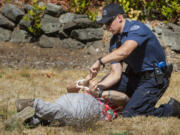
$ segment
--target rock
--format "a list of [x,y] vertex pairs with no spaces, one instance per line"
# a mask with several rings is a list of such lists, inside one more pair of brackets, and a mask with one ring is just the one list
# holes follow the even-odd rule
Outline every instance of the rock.
[[162,33],[162,28],[158,26],[157,26],[153,28],[153,33],[154,31],[157,35],[161,35]]
[[160,43],[164,50],[167,46],[162,39],[162,38],[163,37],[159,38],[158,39]]
[[70,49],[79,49],[84,47],[86,45],[74,39],[68,38],[63,40],[62,41],[62,47]]
[[94,46],[90,46],[89,48],[88,46],[88,49],[87,53],[91,55],[97,55],[98,53],[95,47]]
[[46,6],[45,13],[55,17],[59,17],[60,15],[61,14],[65,12],[63,8],[61,6],[50,3],[49,2]]
[[9,41],[11,37],[11,33],[13,33],[11,31],[6,29],[0,28],[0,42],[4,42]]
[[66,14],[62,14],[59,18],[59,22],[63,24],[70,22],[71,22],[75,19],[82,18],[88,18],[88,16],[86,15],[77,14],[71,13],[64,13]]
[[165,44],[166,40],[165,42],[162,37],[163,33],[167,33],[165,32],[169,33],[167,32],[173,32],[169,29],[164,28],[166,27],[157,26],[152,29],[154,30],[152,30],[154,34],[155,34],[161,45],[164,49],[167,47],[167,44]]
[[58,20],[54,17],[47,15],[45,15],[42,19],[42,24],[41,28],[44,33],[47,34],[51,35],[54,34],[58,33],[61,26],[61,25]]
[[75,19],[70,22],[69,22],[65,24],[64,23],[63,30],[68,33],[74,29],[85,28],[97,28],[100,26],[94,23],[94,22],[87,18],[77,18],[79,19]]
[[33,9],[32,5],[28,4],[26,4],[25,6],[24,4],[24,9],[25,13],[28,13],[29,10]]
[[45,35],[42,35],[40,38],[38,43],[36,44],[39,46],[43,48],[53,48],[58,46],[61,45],[61,40],[58,38],[53,37],[49,37]]
[[0,15],[0,27],[6,28],[12,30],[14,29],[15,25],[14,23],[9,20],[1,14]]
[[41,2],[38,3],[38,6],[43,7],[41,6],[46,6],[46,4],[45,3],[41,1]]
[[63,30],[66,34],[67,32],[67,35],[70,35],[70,32],[75,29],[77,29],[78,25],[77,27],[76,23],[72,22],[70,22],[63,25]]
[[68,35],[63,31],[63,27],[62,26],[59,30],[58,35],[59,33],[59,36],[61,39],[68,38]]
[[88,54],[94,54],[92,55],[96,54],[103,53],[103,52],[105,48],[105,46],[102,40],[98,40],[100,41],[88,42],[87,45],[88,47],[89,45],[88,50]]
[[71,33],[71,37],[80,41],[84,42],[88,42],[92,41],[101,40],[103,36],[103,32],[102,29],[98,28],[100,29],[88,28],[86,29],[81,29],[73,30]]
[[102,40],[97,40],[99,41],[89,42],[88,41],[87,46],[94,46],[96,48],[103,49],[105,46]]
[[177,25],[179,25],[180,27],[180,16],[177,20]]
[[11,4],[5,4],[7,5],[3,6],[1,11],[3,15],[7,17],[9,19],[16,23],[18,23],[23,16],[24,16],[24,12],[19,9],[13,5]]
[[154,27],[152,31],[153,31],[154,35],[155,34],[159,41],[161,41],[163,43],[161,40],[162,38],[162,28],[158,26],[157,26],[155,27]]
[[180,26],[177,25],[172,23],[168,23],[167,26],[175,32],[180,32]]
[[164,28],[162,28],[162,34],[165,33],[169,33],[174,32],[170,29]]
[[163,32],[162,37],[163,42],[167,45],[165,46],[170,46],[171,49],[175,51],[180,52],[180,38],[179,38],[180,36],[180,32]]
[[144,24],[151,30],[153,30],[152,25],[153,24],[148,23]]
[[[92,28],[100,28],[100,25],[97,24],[97,23],[95,23],[91,20],[89,18],[78,18],[73,20],[73,22],[80,26],[79,27],[82,26],[81,28],[92,27]],[[83,25],[83,26],[82,25]]]
[[30,42],[32,37],[29,35],[27,34],[29,33],[23,30],[15,29],[17,30],[14,30],[13,34],[12,32],[11,40],[10,41],[14,43],[26,43]]

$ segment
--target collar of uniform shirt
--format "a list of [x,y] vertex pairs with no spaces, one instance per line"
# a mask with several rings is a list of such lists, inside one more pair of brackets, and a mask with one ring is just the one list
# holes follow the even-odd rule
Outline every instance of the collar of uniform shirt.
[[130,21],[126,19],[125,25],[123,29],[123,33],[121,34],[126,33],[127,33],[130,25],[129,26],[130,22]]

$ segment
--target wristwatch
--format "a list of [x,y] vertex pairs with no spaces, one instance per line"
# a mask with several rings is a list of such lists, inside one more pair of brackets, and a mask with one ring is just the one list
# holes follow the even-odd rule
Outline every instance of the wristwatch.
[[101,59],[103,58],[101,57],[99,58],[98,59],[99,63],[103,66],[104,69],[105,65],[102,61]]

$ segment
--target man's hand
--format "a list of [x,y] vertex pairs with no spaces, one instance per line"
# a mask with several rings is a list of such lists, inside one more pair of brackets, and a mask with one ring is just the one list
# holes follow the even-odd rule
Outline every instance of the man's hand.
[[98,73],[100,69],[101,63],[100,65],[99,61],[96,61],[92,66],[90,69],[90,70],[92,77],[92,78],[96,77],[96,76]]

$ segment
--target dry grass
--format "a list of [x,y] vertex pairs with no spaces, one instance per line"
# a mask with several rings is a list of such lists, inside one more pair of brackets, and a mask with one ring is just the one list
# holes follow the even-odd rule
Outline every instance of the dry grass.
[[[60,71],[53,69],[43,70],[21,69],[17,70],[9,68],[5,69],[0,69],[0,128],[3,126],[4,121],[16,112],[15,105],[15,100],[19,98],[35,98],[37,97],[49,101],[53,101],[61,95],[66,92],[66,84],[78,79],[85,77],[88,73],[88,71],[83,71],[78,69],[68,70],[64,70]],[[135,117],[133,118],[119,118],[111,122],[98,122],[94,128],[83,131],[78,131],[72,128],[68,127],[40,127],[33,129],[27,129],[23,126],[17,128],[11,132],[0,129],[0,135],[62,135],[70,135],[79,134],[86,135],[90,134],[97,135],[101,134],[118,135],[125,135],[127,133],[131,133],[134,135],[176,135],[180,134],[180,119],[174,118],[166,118],[144,117]],[[165,93],[158,103],[157,106],[168,101],[170,97],[173,97],[180,100],[180,72],[172,75],[170,86]],[[98,78],[102,77],[106,73],[101,72]]]

